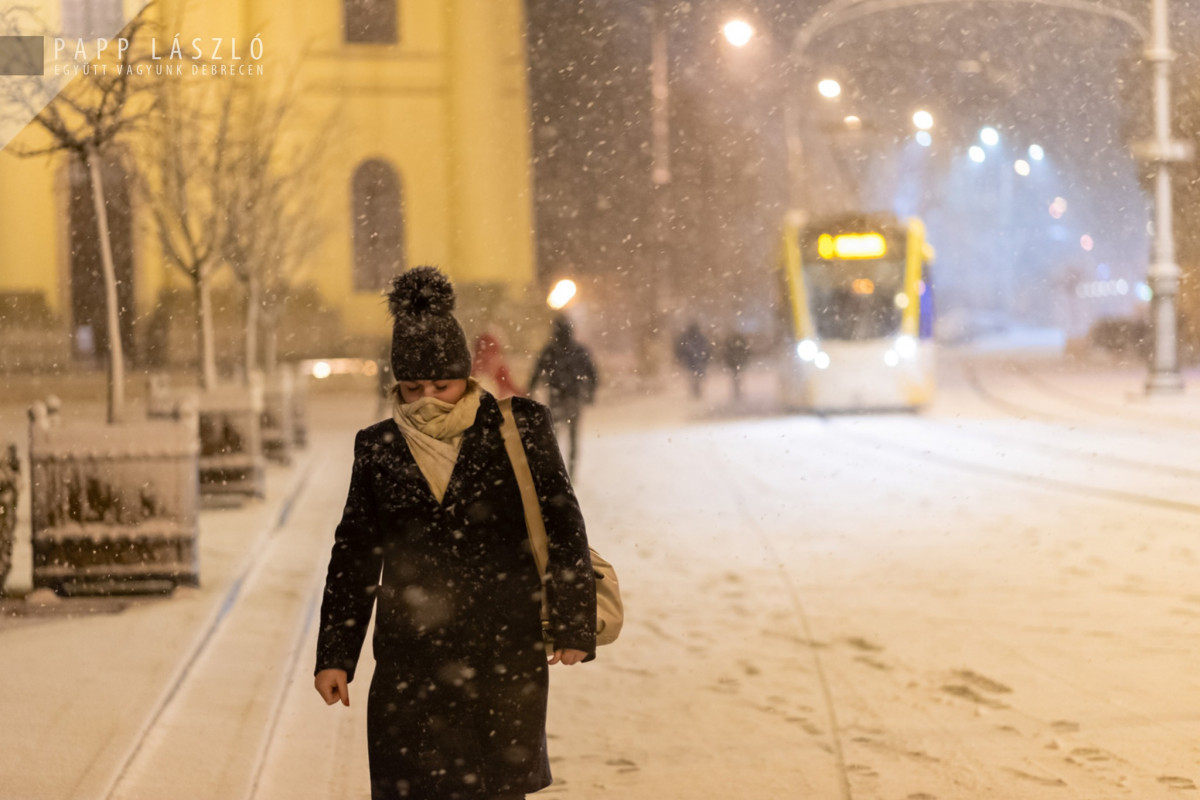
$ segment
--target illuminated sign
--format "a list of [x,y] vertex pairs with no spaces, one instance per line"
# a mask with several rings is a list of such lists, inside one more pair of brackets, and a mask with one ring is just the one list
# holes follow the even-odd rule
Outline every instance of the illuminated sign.
[[883,257],[887,252],[887,246],[884,237],[878,233],[860,233],[856,234],[841,234],[837,235],[823,234],[818,238],[817,247],[819,256],[823,259],[863,259]]

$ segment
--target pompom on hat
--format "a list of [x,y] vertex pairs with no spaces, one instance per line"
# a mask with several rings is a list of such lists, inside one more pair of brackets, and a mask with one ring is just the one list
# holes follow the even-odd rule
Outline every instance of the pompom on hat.
[[453,286],[447,276],[434,266],[419,266],[394,277],[387,299],[390,311],[394,319],[391,358],[393,377],[397,380],[433,380],[464,379],[469,377],[472,361],[465,333],[453,314],[456,302]]

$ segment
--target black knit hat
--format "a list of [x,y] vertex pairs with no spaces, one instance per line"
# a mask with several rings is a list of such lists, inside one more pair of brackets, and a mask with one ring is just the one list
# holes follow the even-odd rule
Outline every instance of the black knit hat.
[[418,266],[394,278],[387,297],[390,310],[394,318],[391,357],[393,376],[396,380],[430,380],[465,379],[470,375],[471,357],[464,331],[452,314],[456,303],[453,286],[444,274],[433,266]]

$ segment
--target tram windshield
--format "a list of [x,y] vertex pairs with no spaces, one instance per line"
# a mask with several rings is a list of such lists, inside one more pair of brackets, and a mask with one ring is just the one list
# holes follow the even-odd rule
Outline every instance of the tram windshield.
[[846,340],[863,340],[889,337],[899,333],[903,311],[908,299],[904,291],[905,265],[902,259],[818,261],[804,265],[805,286],[817,335],[823,339]]

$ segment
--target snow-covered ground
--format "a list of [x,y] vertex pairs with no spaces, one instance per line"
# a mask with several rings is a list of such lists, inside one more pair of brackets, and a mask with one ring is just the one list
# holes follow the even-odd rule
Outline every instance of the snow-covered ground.
[[[1200,400],[1146,401],[1138,393],[1143,372],[995,358],[980,361],[946,358],[938,403],[924,414],[818,418],[775,413],[768,374],[753,375],[744,403],[732,404],[724,377],[713,376],[705,402],[691,401],[678,381],[652,395],[608,397],[587,416],[577,484],[594,545],[617,565],[627,608],[627,629],[593,664],[552,670],[550,744],[556,784],[540,794],[564,798],[802,798],[916,800],[956,798],[1169,797],[1200,782],[1200,695],[1194,654],[1200,651],[1200,593],[1194,579],[1200,558]],[[315,602],[348,478],[352,434],[374,411],[363,399],[319,395],[314,402],[314,442],[303,462],[272,473],[272,500],[240,510],[203,512],[203,587],[174,597],[73,614],[70,606],[0,621],[0,710],[0,796],[4,798],[366,798],[365,668],[351,688],[352,708],[325,707],[311,687]],[[281,523],[284,497],[300,490]]]

